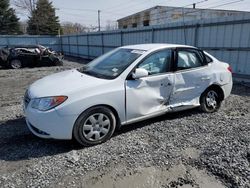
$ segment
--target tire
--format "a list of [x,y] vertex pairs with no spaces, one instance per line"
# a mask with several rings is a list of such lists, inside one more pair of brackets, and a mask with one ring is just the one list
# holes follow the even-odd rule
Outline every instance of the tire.
[[63,61],[58,60],[55,62],[55,66],[63,66]]
[[15,69],[20,69],[22,66],[22,62],[21,61],[17,59],[12,59],[14,60],[11,60],[9,64],[10,68]]
[[82,113],[78,118],[75,123],[73,131],[73,135],[74,137],[81,145],[86,146],[91,146],[102,143],[110,139],[114,132],[116,127],[117,122],[115,116],[112,111],[108,108],[103,106],[99,106],[97,107],[93,107]]
[[222,101],[220,97],[220,95],[217,90],[210,88],[212,89],[207,89],[201,96],[200,104],[200,108],[203,112],[210,113],[216,112],[221,106]]

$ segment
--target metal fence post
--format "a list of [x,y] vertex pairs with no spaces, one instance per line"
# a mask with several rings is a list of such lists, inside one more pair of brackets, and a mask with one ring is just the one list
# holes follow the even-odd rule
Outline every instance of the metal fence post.
[[77,57],[81,56],[79,54],[79,47],[78,34],[76,36],[75,34],[77,46]]
[[151,33],[151,43],[154,43],[154,28],[152,28]]
[[10,46],[9,38],[7,37],[5,37],[7,42],[7,46]]
[[63,47],[62,36],[60,34],[59,38],[60,50],[62,54],[64,54]]
[[104,44],[103,31],[101,34],[101,44],[102,50],[102,54],[104,54]]
[[120,31],[120,45],[123,46],[123,33],[124,32]]
[[70,47],[71,49],[70,44],[70,36],[67,36],[68,40],[68,52],[70,56],[71,54],[71,50]]
[[87,38],[87,58],[90,59],[90,55],[89,46],[89,34],[88,33],[86,34]]
[[199,33],[199,30],[200,24],[196,24],[195,26],[194,35],[194,46],[197,47],[198,47],[198,39],[199,35],[198,37]]

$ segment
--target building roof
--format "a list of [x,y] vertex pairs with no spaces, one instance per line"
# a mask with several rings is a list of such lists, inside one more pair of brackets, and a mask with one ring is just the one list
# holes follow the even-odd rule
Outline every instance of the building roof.
[[117,20],[118,21],[125,19],[129,17],[134,16],[143,12],[150,11],[148,10],[156,9],[160,7],[168,7],[166,6],[157,6],[159,5],[153,7],[140,11],[141,12],[136,12],[136,13],[126,16]]
[[[161,6],[157,5],[157,6],[152,7],[130,15],[124,17],[117,20],[118,21],[122,21],[120,20],[126,19],[130,17],[135,16],[144,12],[149,11],[154,9],[163,8],[168,8],[170,9],[169,12],[172,8],[172,10],[179,9],[183,9],[183,8],[184,7],[179,7],[165,6]],[[213,11],[217,12],[215,11],[219,12],[218,11],[239,13],[243,13],[245,12],[250,13],[250,12],[246,11],[231,10],[219,9],[208,9],[194,8],[196,9],[190,8],[184,8],[184,9],[189,10],[195,10],[199,11],[199,10],[203,11],[204,10],[209,11]]]

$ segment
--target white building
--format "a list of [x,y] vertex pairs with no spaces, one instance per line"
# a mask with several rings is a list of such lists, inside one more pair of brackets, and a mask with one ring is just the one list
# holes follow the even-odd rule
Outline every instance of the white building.
[[156,6],[149,9],[139,12],[117,20],[119,29],[132,28],[147,26],[152,25],[158,25],[175,22],[186,21],[197,20],[211,18],[224,17],[240,15],[244,13],[246,14],[250,14],[250,12],[237,11],[229,10],[225,10],[205,9],[185,8],[179,7],[157,6]]

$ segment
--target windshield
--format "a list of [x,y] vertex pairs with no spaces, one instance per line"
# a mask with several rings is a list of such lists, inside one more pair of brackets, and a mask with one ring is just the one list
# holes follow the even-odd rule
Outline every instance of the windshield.
[[108,79],[113,79],[120,75],[129,65],[145,52],[146,51],[140,50],[118,48],[90,62],[90,63],[83,67],[77,70],[79,71],[86,74],[101,78]]

